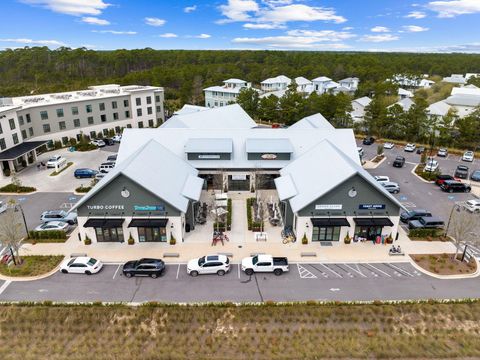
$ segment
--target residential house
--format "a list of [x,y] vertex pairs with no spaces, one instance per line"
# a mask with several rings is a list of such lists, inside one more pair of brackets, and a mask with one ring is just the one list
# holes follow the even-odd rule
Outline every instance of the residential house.
[[372,100],[368,97],[363,97],[353,100],[351,103],[353,109],[351,113],[352,120],[355,122],[360,122],[364,120],[365,110],[366,107],[370,104]]
[[252,84],[240,79],[233,78],[223,81],[224,85],[222,86],[215,86],[209,87],[204,89],[205,99],[205,106],[209,108],[213,108],[225,106],[231,103],[235,103],[241,90],[245,88],[250,88]]

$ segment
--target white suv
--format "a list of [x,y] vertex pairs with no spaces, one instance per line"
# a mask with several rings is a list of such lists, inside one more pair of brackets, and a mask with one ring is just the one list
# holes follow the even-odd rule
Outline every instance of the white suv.
[[467,200],[463,205],[464,208],[469,211],[473,213],[480,213],[480,200],[474,199],[470,200]]
[[56,166],[59,167],[64,163],[66,162],[66,159],[64,158],[60,155],[54,155],[48,159],[47,164],[47,168],[55,168]]
[[202,257],[190,260],[187,265],[187,273],[192,276],[195,277],[201,274],[216,274],[222,276],[230,270],[230,262],[227,256],[223,255],[208,255]]
[[463,154],[462,161],[473,162],[474,158],[474,152],[472,151],[467,151]]

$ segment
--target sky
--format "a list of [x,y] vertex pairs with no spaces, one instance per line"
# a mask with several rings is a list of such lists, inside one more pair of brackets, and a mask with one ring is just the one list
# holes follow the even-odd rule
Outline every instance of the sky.
[[251,49],[329,51],[401,51],[424,52],[469,52],[480,53],[480,0],[230,0],[65,0],[0,0],[3,17],[0,23],[0,49],[30,46],[47,46],[54,49],[63,46],[73,48],[84,47],[96,50],[152,48],[157,49]]

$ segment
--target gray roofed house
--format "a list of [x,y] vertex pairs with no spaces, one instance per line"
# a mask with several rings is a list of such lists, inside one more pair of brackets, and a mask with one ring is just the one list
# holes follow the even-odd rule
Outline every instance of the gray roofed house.
[[453,95],[444,100],[447,104],[455,106],[457,106],[476,107],[480,105],[480,96],[476,95]]
[[444,101],[443,100],[438,102],[437,102],[430,105],[427,109],[427,110],[430,115],[437,116],[442,116],[440,117],[446,116],[451,108],[451,106]]
[[402,107],[403,111],[408,111],[415,103],[409,98],[404,98],[394,104],[391,105],[386,108],[390,108],[394,106],[394,105],[398,105]]
[[[183,212],[186,212],[190,200],[199,200],[201,191],[203,184],[203,179],[197,177],[199,171],[186,161],[180,158],[163,146],[154,140],[150,140],[145,143],[136,151],[124,160],[120,162],[83,197],[71,210],[75,210],[81,206],[107,186],[111,182],[120,175],[124,175],[147,190],[161,198],[175,208]],[[164,174],[166,169],[168,169],[168,174]]]

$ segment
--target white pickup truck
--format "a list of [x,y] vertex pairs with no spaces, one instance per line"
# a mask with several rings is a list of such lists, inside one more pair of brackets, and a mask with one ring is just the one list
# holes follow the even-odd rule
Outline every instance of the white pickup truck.
[[260,254],[251,257],[243,258],[241,265],[242,269],[247,275],[251,275],[257,272],[272,272],[278,276],[285,272],[289,272],[288,259],[285,257],[273,257],[270,255]]

